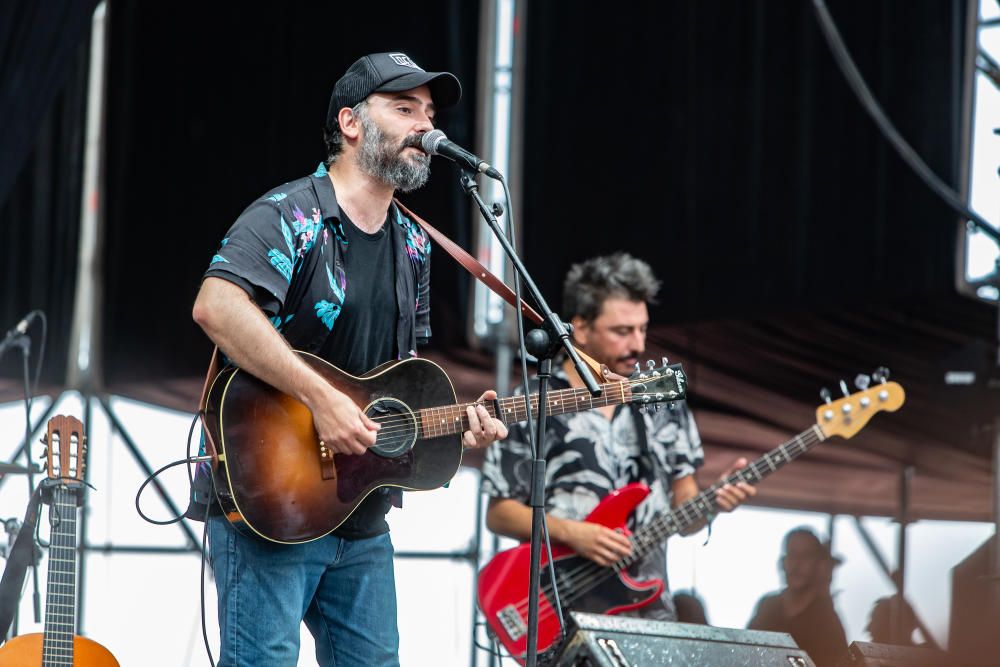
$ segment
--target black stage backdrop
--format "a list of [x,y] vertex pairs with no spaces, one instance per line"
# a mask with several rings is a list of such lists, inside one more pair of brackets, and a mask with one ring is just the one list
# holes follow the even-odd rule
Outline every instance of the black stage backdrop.
[[[530,4],[527,20],[526,156],[523,227],[526,262],[554,307],[560,305],[560,280],[571,261],[623,248],[651,260],[667,286],[654,320],[665,323],[876,303],[953,294],[954,218],[895,156],[851,95],[824,44],[807,1],[658,2],[609,5],[552,0]],[[458,143],[472,145],[478,5],[457,0],[433,3],[223,5],[122,2],[111,2],[108,121],[105,359],[109,383],[160,382],[201,373],[210,346],[189,317],[200,276],[226,229],[254,196],[312,170],[322,157],[321,130],[331,84],[358,54],[380,50],[405,50],[427,68],[451,68],[464,82],[463,106],[442,118],[442,127]],[[872,89],[902,132],[945,180],[956,182],[963,2],[884,0],[874,4],[837,0],[830,8]],[[11,324],[31,307],[45,307],[52,318],[52,375],[58,383],[65,357],[79,202],[78,182],[49,170],[77,168],[86,52],[78,40],[59,102],[37,110],[46,128],[4,207],[4,319]],[[406,201],[465,246],[471,217],[450,164],[437,162],[430,186]],[[466,280],[440,251],[433,271],[435,345],[443,349],[461,343]],[[2,34],[10,49],[19,34],[13,29]]]
[[[530,3],[526,28],[528,68],[524,213],[526,264],[554,303],[568,264],[597,253],[626,249],[651,261],[666,286],[654,321],[674,322],[705,318],[749,317],[792,309],[812,309],[954,292],[955,216],[924,187],[883,140],[846,85],[821,34],[809,1],[597,3],[556,0]],[[829,1],[831,12],[864,77],[903,135],[946,182],[957,182],[961,59],[964,1],[884,0],[871,2]]]
[[[42,309],[47,313],[51,345],[47,346],[43,386],[59,385],[63,382],[77,263],[82,176],[83,119],[85,111],[90,22],[96,0],[30,0],[0,3],[0,149],[0,326],[6,331],[32,309]],[[21,394],[22,361],[20,353],[11,350],[0,365],[0,378],[13,378],[9,398]],[[40,355],[40,328],[32,328],[32,373]]]
[[[165,380],[204,372],[211,347],[189,314],[200,279],[226,230],[251,201],[271,188],[313,171],[325,155],[321,132],[333,83],[359,55],[374,52],[403,50],[427,70],[449,69],[463,81],[463,101],[458,109],[440,114],[440,126],[457,142],[468,145],[473,132],[478,16],[478,4],[456,1],[434,3],[181,3],[118,2],[112,12],[109,126],[106,357],[108,384]],[[431,183],[422,191],[403,197],[409,206],[466,245],[469,213],[450,163],[435,161]],[[464,302],[464,284],[447,258],[437,252],[433,271],[434,335],[439,344],[455,343],[461,310],[448,305]]]

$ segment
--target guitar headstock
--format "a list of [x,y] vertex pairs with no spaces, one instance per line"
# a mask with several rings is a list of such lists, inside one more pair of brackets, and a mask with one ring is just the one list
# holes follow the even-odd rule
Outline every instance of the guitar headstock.
[[49,420],[45,440],[46,446],[46,471],[49,479],[56,480],[83,482],[86,463],[86,438],[83,425],[79,419],[71,416],[57,415]]
[[687,380],[682,365],[678,363],[670,364],[665,356],[658,367],[653,360],[648,360],[646,369],[642,369],[640,364],[636,364],[635,372],[629,376],[626,383],[631,387],[631,402],[639,404],[642,409],[647,406],[657,409],[661,403],[686,399]]
[[826,437],[839,436],[845,439],[849,439],[862,429],[875,414],[884,411],[897,411],[905,402],[905,392],[898,383],[888,381],[888,370],[880,367],[874,375],[878,382],[869,388],[870,379],[864,375],[859,375],[855,382],[859,390],[855,393],[848,395],[846,383],[840,382],[845,397],[837,400],[831,400],[829,391],[825,389],[820,393],[826,403],[816,408],[816,423]]

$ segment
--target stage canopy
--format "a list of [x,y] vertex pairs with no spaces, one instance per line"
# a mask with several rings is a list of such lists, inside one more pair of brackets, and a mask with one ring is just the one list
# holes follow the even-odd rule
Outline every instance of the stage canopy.
[[[842,513],[896,515],[901,477],[912,466],[911,517],[989,520],[993,422],[998,400],[986,385],[956,388],[943,384],[945,370],[972,368],[986,375],[994,364],[995,311],[958,296],[954,288],[959,220],[920,183],[877,132],[838,72],[807,2],[659,2],[619,8],[558,0],[531,3],[521,29],[526,43],[525,129],[521,227],[525,262],[554,307],[560,305],[560,282],[571,262],[622,249],[649,260],[665,284],[650,336],[651,351],[684,363],[691,377],[691,399],[708,453],[703,482],[715,476],[737,455],[757,455],[812,425],[819,389],[886,364],[908,392],[907,405],[897,414],[881,415],[853,441],[824,445],[762,486],[759,504]],[[452,70],[464,81],[464,102],[440,120],[450,139],[474,149],[479,17],[476,4],[455,1],[429,4],[388,2],[372,5],[294,3],[227,10],[199,3],[196,15],[175,4],[111,2],[104,209],[103,391],[193,411],[211,347],[189,317],[199,280],[225,231],[251,199],[279,183],[309,173],[323,157],[321,129],[332,82],[361,53],[401,49],[427,68]],[[3,32],[2,88],[3,109],[24,108],[5,128],[2,188],[3,320],[11,325],[32,307],[46,310],[50,326],[43,387],[54,394],[64,387],[77,248],[89,5],[52,1],[8,4],[0,24],[31,27]],[[953,188],[960,186],[965,1],[895,0],[869,4],[841,0],[828,3],[860,68],[899,131]],[[467,399],[494,383],[491,357],[465,340],[468,280],[441,251],[434,259],[432,357],[443,362]],[[460,243],[469,246],[473,220],[451,164],[436,161],[430,186],[404,201]],[[19,397],[20,360],[11,354],[3,361],[2,399]]]

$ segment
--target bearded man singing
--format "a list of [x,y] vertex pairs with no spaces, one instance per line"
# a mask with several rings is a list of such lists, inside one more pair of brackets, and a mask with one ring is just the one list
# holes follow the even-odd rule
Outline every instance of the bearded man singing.
[[[420,136],[433,128],[436,109],[454,105],[462,95],[459,80],[448,72],[425,72],[404,53],[375,53],[358,59],[335,84],[327,114],[325,131],[328,159],[313,174],[278,187],[253,202],[231,227],[207,270],[192,313],[195,320],[231,362],[310,408],[318,438],[337,455],[361,455],[374,444],[379,425],[299,358],[292,348],[315,354],[356,377],[390,360],[415,356],[417,346],[429,340],[429,244],[425,233],[395,206],[392,195],[421,187],[428,180],[430,157],[420,149]],[[211,555],[218,591],[222,666],[295,666],[298,660],[300,624],[303,620],[315,638],[318,664],[341,667],[398,665],[398,637],[391,543],[385,516],[391,505],[400,506],[398,489],[372,491],[337,531],[304,544],[275,544],[236,532],[213,504],[207,475],[199,474],[188,516],[207,515]],[[506,428],[480,405],[468,408],[470,429],[463,434],[464,445],[479,448],[507,435]],[[496,398],[490,390],[479,401]]]

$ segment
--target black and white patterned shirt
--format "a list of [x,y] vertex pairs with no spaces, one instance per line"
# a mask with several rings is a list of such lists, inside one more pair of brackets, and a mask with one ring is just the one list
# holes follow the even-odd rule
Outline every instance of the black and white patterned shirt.
[[[704,460],[701,442],[694,420],[685,402],[676,402],[673,408],[642,415],[649,452],[655,460],[655,465],[645,464],[641,443],[636,431],[636,420],[629,406],[618,406],[611,421],[595,410],[548,417],[546,421],[546,512],[560,518],[583,520],[609,492],[635,482],[644,482],[652,492],[635,510],[629,522],[630,531],[645,526],[655,517],[670,510],[672,482],[694,473]],[[524,422],[511,427],[509,438],[491,445],[482,468],[483,489],[489,496],[519,500],[527,504],[530,496],[531,452]],[[660,549],[654,549],[639,565],[637,573],[641,578],[666,576],[666,546],[665,542]],[[669,593],[664,592],[662,609],[653,604],[640,611],[640,615],[670,620],[675,616]],[[554,390],[570,387],[565,371],[560,367],[554,370],[550,386]]]

